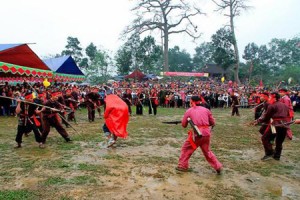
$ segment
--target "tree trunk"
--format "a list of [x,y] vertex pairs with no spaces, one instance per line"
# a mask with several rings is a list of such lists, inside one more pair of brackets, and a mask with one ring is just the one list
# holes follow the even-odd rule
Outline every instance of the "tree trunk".
[[168,32],[166,28],[165,30],[167,31],[164,31],[164,42],[163,46],[164,46],[163,52],[164,54],[164,72],[168,72],[169,71],[168,52]]
[[239,75],[239,66],[240,62],[239,57],[239,53],[236,39],[234,27],[233,14],[233,10],[232,10],[233,8],[231,3],[230,10],[230,24],[233,40],[234,49],[235,53],[236,62],[234,70],[234,74],[235,82],[238,84],[240,84]]

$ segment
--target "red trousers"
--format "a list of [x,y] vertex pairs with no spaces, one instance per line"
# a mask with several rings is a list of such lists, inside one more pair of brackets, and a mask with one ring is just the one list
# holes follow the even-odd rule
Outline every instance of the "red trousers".
[[[200,138],[198,137],[195,138],[195,142],[196,146],[201,148],[203,154],[210,165],[216,170],[222,168],[222,164],[219,162],[217,158],[214,154],[210,149],[210,136],[204,136]],[[193,148],[190,143],[188,139],[187,139],[182,146],[181,150],[181,154],[179,160],[178,167],[184,168],[185,169],[189,168],[189,160],[191,156],[196,149]]]

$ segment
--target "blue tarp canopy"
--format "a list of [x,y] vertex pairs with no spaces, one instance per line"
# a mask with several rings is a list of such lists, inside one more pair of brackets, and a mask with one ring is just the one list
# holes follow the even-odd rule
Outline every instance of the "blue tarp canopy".
[[13,48],[24,44],[0,44],[0,51],[1,51]]
[[61,56],[63,57],[54,58],[43,60],[46,65],[53,71],[57,73],[75,75],[84,75],[77,65],[74,60],[71,56]]

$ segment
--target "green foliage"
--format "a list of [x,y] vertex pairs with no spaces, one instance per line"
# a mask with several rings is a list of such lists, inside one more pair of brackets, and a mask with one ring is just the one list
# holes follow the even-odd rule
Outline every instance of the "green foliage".
[[161,66],[157,63],[161,63],[162,53],[161,47],[157,46],[155,43],[155,39],[151,36],[146,36],[141,42],[139,35],[133,34],[128,40],[118,51],[115,58],[116,60],[116,64],[118,69],[118,73],[122,75],[126,75],[127,74],[135,69],[139,69],[145,73],[153,72],[157,72],[161,70],[156,66]]
[[83,55],[82,54],[82,48],[80,47],[80,43],[78,39],[79,38],[69,36],[67,39],[67,45],[65,46],[66,50],[63,50],[61,54],[64,55],[68,55],[72,56],[72,57],[79,66],[80,66],[81,60]]
[[213,56],[215,49],[211,42],[205,42],[203,43],[202,43],[197,47],[195,49],[196,52],[193,58],[193,60],[194,70],[199,71],[201,71],[201,68],[207,64],[210,63],[214,63]]
[[158,63],[162,58],[162,51],[161,47],[156,45],[155,43],[155,39],[151,36],[147,36],[140,42],[138,54],[137,55],[139,60],[141,64],[140,69],[144,72],[150,72],[159,71],[157,62]]
[[117,70],[120,75],[126,75],[128,74],[130,70],[130,66],[132,65],[131,54],[131,52],[129,48],[126,48],[125,44],[118,50],[116,55],[115,58],[116,62]]
[[196,16],[202,15],[201,9],[196,5],[191,5],[190,3],[182,1],[165,1],[150,0],[146,1],[137,1],[136,6],[131,10],[135,13],[136,17],[130,25],[126,27],[123,36],[133,32],[138,34],[142,34],[148,31],[151,32],[157,30],[161,31],[161,36],[163,40],[164,48],[164,60],[163,58],[164,66],[164,71],[169,71],[168,55],[169,49],[169,38],[171,34],[175,34],[184,33],[193,38],[194,39],[199,38],[201,34],[197,32],[198,27],[193,22]]
[[[257,83],[260,79],[264,80],[264,83],[271,84],[276,81],[280,81],[284,80],[287,81],[290,76],[293,80],[293,83],[300,83],[298,76],[300,68],[300,50],[299,46],[300,42],[300,38],[295,38],[288,40],[282,39],[278,39],[274,38],[268,45],[264,45],[258,46],[254,43],[248,44],[245,48],[243,57],[247,62],[248,68],[240,69],[244,73],[248,73],[251,78],[250,82]],[[249,72],[245,72],[246,69]]]
[[107,82],[107,80],[111,77],[110,72],[110,67],[112,62],[110,57],[107,52],[108,51],[98,49],[97,51],[90,54],[91,55],[95,56],[93,58],[92,56],[91,62],[89,66],[86,70],[86,74],[89,80],[92,84],[98,84]]
[[90,45],[86,47],[85,51],[87,56],[88,56],[90,61],[93,62],[96,57],[97,51],[97,47],[92,43],[90,43]]
[[178,71],[189,72],[193,71],[192,59],[191,58],[190,54],[185,51],[186,50],[181,51],[179,47],[180,46],[175,46],[175,47],[170,49],[169,52],[169,59],[170,71]]
[[213,58],[216,63],[216,64],[220,65],[225,69],[232,67],[233,64],[236,63],[234,51],[233,46],[233,37],[231,32],[230,29],[222,28],[221,27],[212,37],[212,44],[215,49],[215,51],[213,55]]

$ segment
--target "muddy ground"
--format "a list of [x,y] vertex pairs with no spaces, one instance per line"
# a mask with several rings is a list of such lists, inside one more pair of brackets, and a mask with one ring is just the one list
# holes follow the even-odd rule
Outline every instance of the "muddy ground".
[[142,116],[132,116],[128,126],[129,136],[126,140],[122,139],[118,140],[114,148],[105,149],[102,129],[103,119],[97,118],[96,122],[91,123],[87,122],[85,109],[78,111],[77,116],[78,125],[72,124],[77,132],[69,128],[67,130],[74,141],[70,144],[65,142],[53,128],[51,132],[45,149],[39,149],[32,134],[23,138],[23,147],[19,149],[13,149],[16,130],[17,118],[0,117],[0,168],[0,199],[102,199],[300,199],[300,153],[299,134],[300,126],[293,125],[294,139],[285,141],[281,160],[260,161],[261,157],[264,155],[257,127],[248,126],[248,122],[253,119],[253,112],[249,109],[241,110],[241,117],[230,117],[230,110],[214,109],[213,113],[217,123],[213,131],[211,146],[213,151],[224,166],[223,175],[217,175],[204,158],[200,150],[194,153],[189,163],[194,171],[187,173],[180,173],[175,170],[180,153],[180,148],[186,137],[187,130],[178,125],[171,125],[160,123],[164,121],[180,120],[185,109],[159,108],[157,117],[146,114]]

